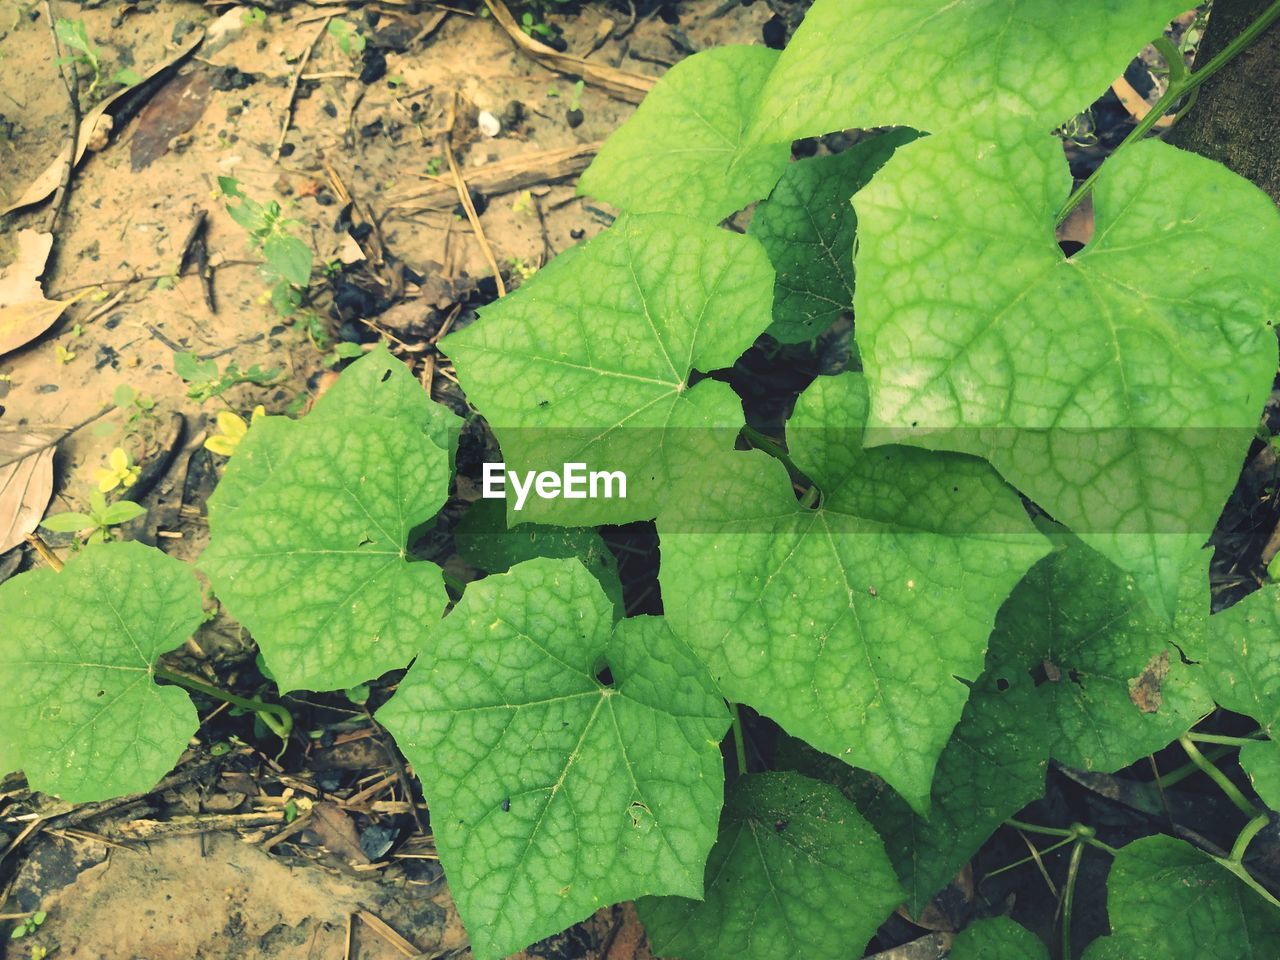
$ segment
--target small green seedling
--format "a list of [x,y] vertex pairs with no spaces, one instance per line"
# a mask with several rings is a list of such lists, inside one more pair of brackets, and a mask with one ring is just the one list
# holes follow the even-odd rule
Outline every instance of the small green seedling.
[[327,29],[328,33],[335,38],[341,51],[351,57],[357,57],[362,54],[366,46],[366,39],[354,24],[342,18],[334,18],[329,23]]
[[555,36],[554,30],[547,24],[537,19],[532,12],[527,11],[522,14],[521,21],[521,27],[525,33],[532,37],[550,39]]
[[244,383],[265,386],[271,384],[281,372],[277,369],[264,370],[256,364],[246,370],[241,370],[233,360],[220,372],[215,360],[202,360],[192,353],[182,352],[174,354],[174,370],[188,385],[187,397],[202,402],[220,396],[232,387]]
[[21,939],[29,935],[34,934],[47,918],[47,911],[37,911],[18,922],[10,935],[11,940]]
[[262,8],[256,7],[249,7],[242,12],[241,17],[242,24],[247,27],[252,26],[262,27],[265,26],[266,14]]
[[147,513],[146,509],[138,504],[128,500],[120,500],[110,503],[106,501],[105,494],[99,490],[93,490],[89,495],[89,513],[65,512],[51,515],[43,520],[40,526],[54,533],[75,533],[81,535],[84,544],[99,543],[114,539],[112,528],[128,522]]
[[264,205],[244,194],[237,179],[219,176],[218,183],[222,195],[238,202],[225,204],[231,218],[249,233],[250,246],[261,253],[266,261],[263,271],[271,285],[270,300],[281,316],[291,316],[302,304],[310,282],[313,259],[311,246],[291,233],[292,227],[300,222],[283,216],[281,205],[274,199]]
[[[82,20],[58,19],[55,24],[55,32],[58,39],[67,48],[76,52],[60,58],[59,65],[68,64],[83,66],[91,72],[91,81],[86,94],[90,96],[102,85],[104,78],[101,58],[98,50],[89,38],[85,24]],[[122,68],[111,75],[108,82],[120,84],[127,87],[138,84],[144,79],[138,72],[128,68]]]

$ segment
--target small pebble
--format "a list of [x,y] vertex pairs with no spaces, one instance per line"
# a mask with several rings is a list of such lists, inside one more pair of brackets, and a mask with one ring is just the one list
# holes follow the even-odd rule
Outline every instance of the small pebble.
[[477,125],[481,133],[486,136],[492,138],[498,136],[501,130],[501,124],[497,117],[492,113],[488,111],[481,111],[478,116],[477,121]]

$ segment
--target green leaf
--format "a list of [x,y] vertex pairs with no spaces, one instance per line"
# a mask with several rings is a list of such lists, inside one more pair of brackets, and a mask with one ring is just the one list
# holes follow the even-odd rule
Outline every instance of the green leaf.
[[1271,960],[1280,954],[1280,912],[1217,861],[1174,837],[1160,835],[1140,839],[1121,848],[1114,860],[1108,880],[1107,910],[1113,935],[1093,942],[1085,953],[1086,960],[1200,960],[1207,957],[1230,957],[1234,960]]
[[848,198],[865,186],[898,147],[918,137],[917,132],[903,128],[868,139],[837,155],[803,159],[789,166],[767,200],[756,209],[748,232],[762,242],[777,274],[774,297],[773,322],[767,332],[782,343],[809,340],[826,330],[844,312],[852,311],[854,278],[853,257],[857,220]]
[[50,531],[58,533],[75,533],[98,525],[93,517],[83,514],[72,512],[65,512],[47,516],[41,521],[40,526]]
[[1216,702],[1226,709],[1252,717],[1271,735],[1280,725],[1280,587],[1267,585],[1209,619],[1209,633],[1187,649],[1188,657],[1201,663],[1206,682]]
[[1172,619],[1179,576],[1211,530],[1237,478],[1275,372],[1277,355],[1273,318],[1280,313],[1280,213],[1264,193],[1220,165],[1153,140],[1132,145],[1109,160],[1095,190],[1096,232],[1086,248],[1068,260],[1053,239],[1054,216],[1072,184],[1058,139],[1002,121],[997,125],[930,137],[900,149],[875,180],[855,197],[862,237],[858,253],[857,336],[871,388],[876,442],[904,442],[984,456],[1016,487],[1135,577]]
[[[477,960],[495,960],[586,917],[603,905],[650,894],[702,896],[704,863],[715,836],[723,779],[718,742],[728,727],[728,714],[703,668],[659,618],[624,619],[614,631],[611,605],[594,579],[574,560],[534,560],[470,585],[455,610],[430,636],[394,698],[378,714],[424,783],[441,860]],[[596,679],[605,666],[612,672],[612,686]]]
[[660,577],[665,608],[674,630],[710,667],[726,696],[767,714],[792,734],[844,761],[876,772],[923,812],[927,807],[934,766],[961,714],[970,690],[959,678],[977,677],[998,607],[1048,545],[1030,524],[1016,496],[984,463],[965,457],[935,455],[909,449],[861,450],[867,399],[861,374],[819,379],[801,397],[788,428],[793,460],[822,488],[822,507],[812,511],[797,503],[785,467],[761,453],[722,453],[674,492],[657,522],[663,550]]
[[538,557],[556,559],[577,558],[598,581],[620,616],[625,611],[617,560],[596,530],[584,527],[557,527],[534,524],[519,524],[508,528],[505,502],[494,499],[483,499],[473,502],[454,531],[454,542],[461,558],[489,574],[504,573],[516,564]]
[[175,373],[184,381],[193,382],[208,381],[217,379],[219,372],[216,362],[212,360],[202,360],[192,352],[178,352],[173,355]]
[[979,4],[926,0],[817,0],[792,38],[764,88],[749,139],[758,142],[786,141],[851,128],[903,125],[938,133],[984,115],[998,117],[1008,125],[1048,131],[1088,107],[1184,6],[1170,0],[1127,0],[1123,3],[1081,5],[1050,0],[986,0]]
[[762,88],[779,54],[762,46],[725,46],[705,50],[679,62],[664,75],[633,115],[607,141],[579,181],[579,193],[593,195],[630,213],[678,213],[706,223],[716,223],[769,193],[790,160],[790,143],[744,144],[743,136]]
[[312,262],[312,252],[308,244],[298,238],[279,232],[274,232],[265,239],[263,252],[269,266],[284,279],[297,287],[306,287],[310,281]]
[[88,802],[148,790],[173,767],[199,725],[196,711],[183,689],[154,685],[151,670],[161,654],[181,645],[204,619],[199,584],[186,565],[138,543],[113,543],[87,548],[59,573],[45,567],[0,583],[0,663],[0,730],[0,769],[23,769],[33,790],[58,794],[71,803]]
[[61,43],[84,54],[92,61],[96,63],[97,59],[97,52],[88,36],[85,23],[81,20],[57,19],[55,23],[55,32]]
[[1213,706],[1195,667],[1184,664],[1178,651],[1193,643],[1204,628],[1208,605],[1207,551],[1184,572],[1184,599],[1174,626],[1137,591],[1132,578],[1078,540],[1058,538],[1060,548],[1035,566],[1001,609],[991,641],[986,670],[974,687],[962,719],[939,762],[933,790],[932,816],[926,822],[888,793],[862,808],[881,833],[909,892],[909,908],[916,913],[942,888],[999,824],[1042,794],[1048,758],[1082,769],[1111,773],[1155,751],[1182,733]]
[[774,273],[756,240],[666,214],[629,216],[598,237],[559,256],[512,295],[482,309],[480,321],[442,341],[467,395],[494,429],[509,470],[560,470],[563,463],[585,462],[588,470],[624,471],[628,479],[626,500],[530,500],[511,522],[550,522],[574,527],[652,518],[668,497],[672,475],[698,466],[706,450],[732,446],[743,419],[740,401],[725,384],[707,380],[690,387],[691,374],[730,367],[768,325]]
[[1172,635],[1166,618],[1152,607],[1131,577],[1079,541],[1066,539],[1059,550],[1036,565],[1001,610],[991,639],[986,668],[1002,687],[1002,709],[1024,717],[1042,750],[1059,762],[1078,769],[1112,772],[1174,741],[1213,707],[1198,671],[1183,664],[1177,643],[1183,634],[1194,634],[1208,614],[1208,553],[1204,550],[1186,572],[1183,607]]
[[1026,928],[1006,917],[997,917],[973,922],[958,934],[948,956],[950,960],[1049,960],[1049,954],[1043,942]]
[[457,418],[427,397],[408,370],[381,347],[350,367],[306,419],[286,427],[276,418],[261,420],[246,435],[228,469],[228,480],[210,498],[211,542],[200,563],[229,612],[252,632],[282,690],[347,688],[407,664],[419,650],[422,631],[441,614],[446,599],[438,567],[426,561],[412,562],[407,553],[411,531],[436,513],[447,498],[450,468],[450,430]]
[[147,512],[146,508],[134,502],[126,500],[120,500],[109,505],[101,516],[104,526],[111,526],[123,524],[143,515]]
[[111,81],[127,87],[134,86],[142,82],[145,78],[138,71],[128,68],[123,68],[112,74]]
[[1247,744],[1241,747],[1239,754],[1239,763],[1248,776],[1255,791],[1265,804],[1272,810],[1280,810],[1280,745],[1271,739]]
[[878,835],[836,788],[792,773],[766,773],[740,777],[731,788],[721,818],[719,835],[707,863],[705,901],[677,897],[645,898],[636,905],[655,954],[691,960],[717,960],[728,956],[745,960],[843,960],[866,944],[903,896]]

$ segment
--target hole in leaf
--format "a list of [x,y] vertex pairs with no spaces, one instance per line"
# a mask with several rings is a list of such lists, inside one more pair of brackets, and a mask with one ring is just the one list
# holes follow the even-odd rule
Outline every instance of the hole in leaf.
[[1008,690],[1010,686],[1009,681],[1004,678],[996,678],[996,684],[997,690],[1003,692]]
[[610,667],[606,664],[598,666],[595,677],[598,683],[605,687],[614,687],[614,679]]
[[1038,687],[1047,682],[1060,682],[1062,675],[1060,668],[1047,658],[1028,671],[1034,683]]
[[1072,682],[1078,685],[1083,685],[1082,675],[1074,668],[1068,671],[1068,676],[1071,681]]
[[1056,230],[1056,239],[1065,257],[1069,259],[1086,247],[1094,235],[1095,223],[1091,197],[1086,197]]
[[392,369],[387,369],[384,373],[380,379],[380,382],[384,383],[388,381],[392,374]]
[[655,819],[651,809],[641,801],[632,801],[627,808],[627,813],[631,821],[632,827],[641,833],[648,833],[653,827]]

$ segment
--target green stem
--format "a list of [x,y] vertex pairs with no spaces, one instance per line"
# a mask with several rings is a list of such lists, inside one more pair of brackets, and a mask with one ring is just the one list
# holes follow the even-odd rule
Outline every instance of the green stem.
[[748,425],[744,425],[741,429],[741,434],[755,447],[762,450],[785,464],[794,473],[803,476],[802,472],[794,463],[787,452],[780,443],[762,432]]
[[[983,879],[985,880],[1017,868],[1033,861],[1036,857],[1028,856],[1013,863],[987,873]],[[1037,856],[1042,858],[1066,845],[1078,842],[1078,838],[1068,837],[1060,840],[1043,849],[1037,851]]]
[[1073,824],[1071,828],[1059,828],[1036,825],[1009,818],[1004,821],[1005,825],[1027,832],[1082,841],[1095,848],[1114,857],[1117,852],[1116,848],[1096,839],[1095,832],[1092,828],[1079,824]]
[[[1173,786],[1190,776],[1200,772],[1199,768],[1196,764],[1188,762],[1174,770],[1159,777],[1158,784],[1160,788],[1165,789]],[[1231,753],[1233,748],[1225,746],[1220,746],[1204,753],[1205,758],[1212,763]]]
[[292,728],[293,720],[288,710],[282,706],[268,703],[255,699],[241,697],[208,684],[187,675],[157,665],[152,671],[155,676],[169,681],[185,688],[255,713],[283,740],[287,740]]
[[1265,734],[1260,730],[1248,736],[1243,737],[1191,732],[1187,734],[1188,738],[1194,742],[1201,743],[1221,744],[1231,746],[1242,746],[1256,742],[1260,739],[1265,739]]
[[1201,772],[1211,779],[1238,808],[1251,818],[1258,816],[1260,812],[1227,777],[1221,770],[1207,760],[1200,752],[1188,735],[1184,735],[1178,739],[1191,762],[1197,766]]
[[742,426],[741,433],[753,446],[765,452],[785,465],[793,478],[798,478],[808,485],[801,501],[802,506],[809,508],[814,507],[821,497],[821,491],[794,462],[784,448],[772,438],[750,426]]
[[1170,77],[1170,83],[1182,83],[1187,79],[1188,72],[1183,55],[1167,36],[1162,35],[1152,41],[1152,45],[1164,60],[1168,68]]
[[[1276,0],[1204,67],[1189,74],[1179,68],[1182,64],[1181,55],[1169,44],[1172,55],[1165,54],[1169,61],[1170,73],[1169,85],[1162,97],[1135,126],[1112,154],[1113,156],[1151,131],[1165,114],[1182,98],[1194,92],[1248,46],[1280,16],[1280,0]],[[1104,166],[1100,166],[1072,193],[1058,214],[1056,225],[1060,226],[1071,212],[1092,189]],[[1159,41],[1156,47],[1165,53]]]
[[747,765],[744,729],[741,718],[739,704],[735,702],[730,704],[732,719],[732,726],[738,772],[739,777],[747,772]]
[[1067,880],[1063,899],[1062,922],[1062,960],[1071,960],[1070,933],[1074,892],[1084,848],[1083,836],[1074,846],[1069,864]]
[[1241,831],[1234,843],[1229,856],[1230,861],[1238,864],[1242,863],[1249,844],[1257,834],[1270,823],[1270,813],[1263,813],[1251,820]]

